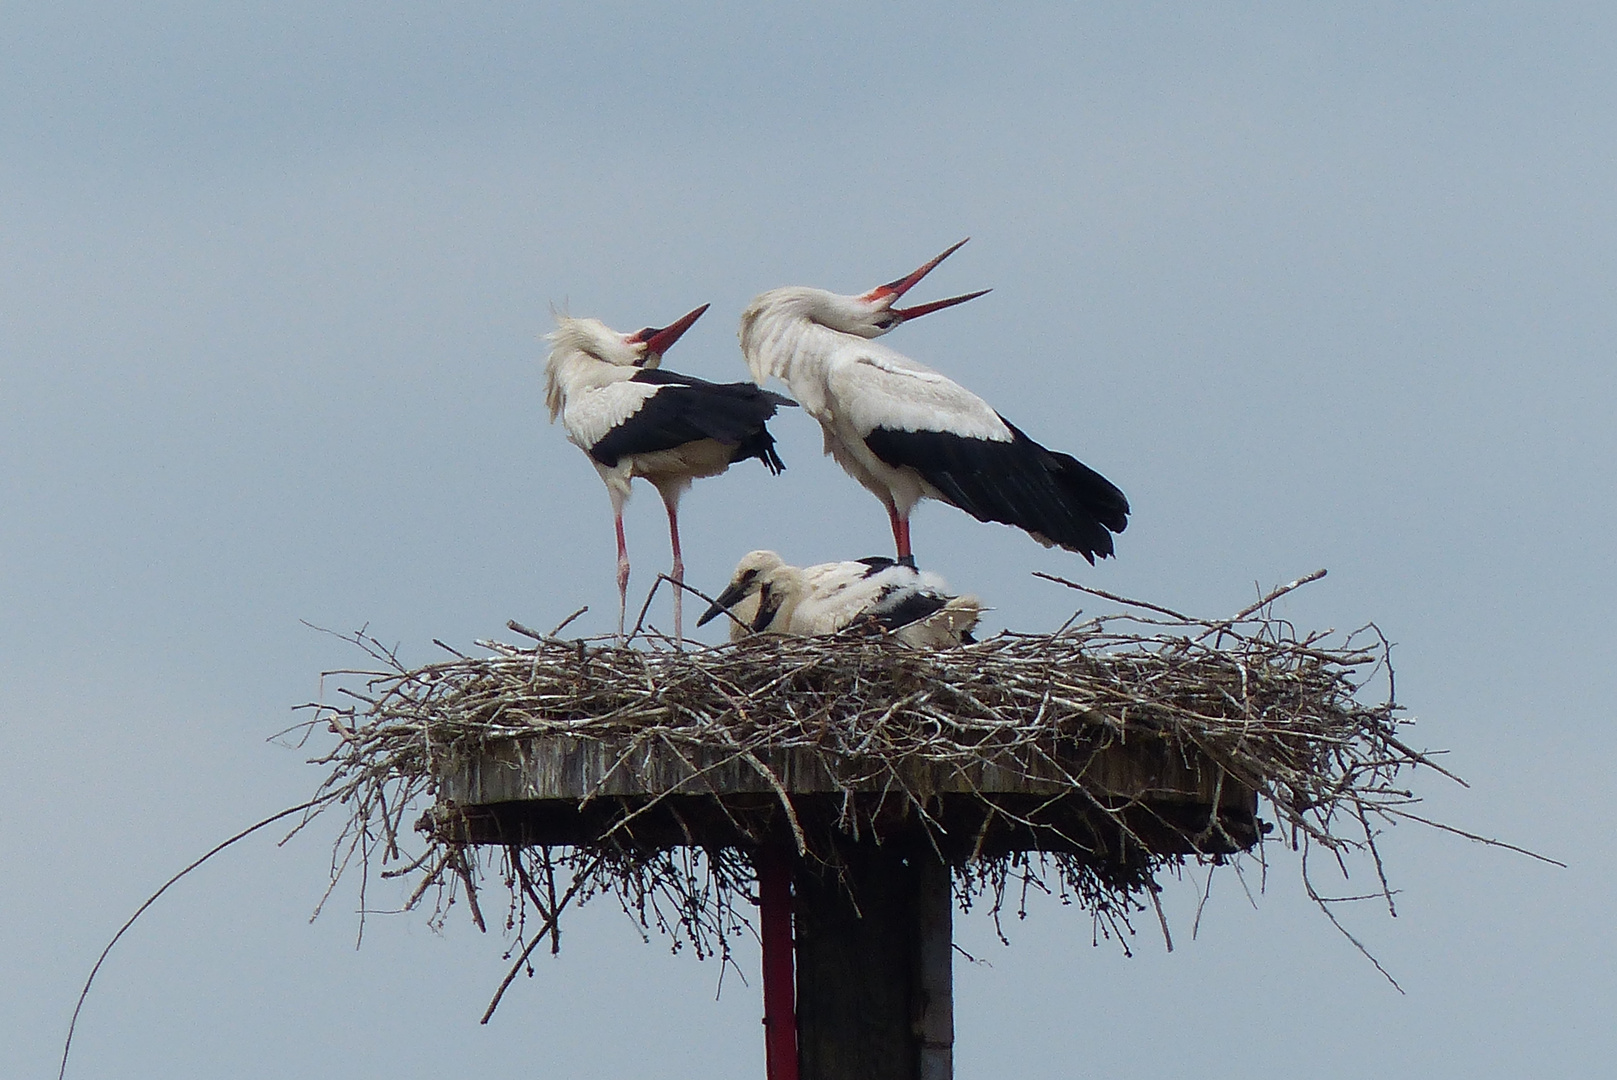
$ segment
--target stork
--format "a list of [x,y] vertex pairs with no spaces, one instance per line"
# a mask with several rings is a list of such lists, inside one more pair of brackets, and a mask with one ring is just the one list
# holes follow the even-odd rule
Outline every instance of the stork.
[[905,644],[919,648],[942,648],[974,641],[971,634],[984,608],[974,596],[949,596],[939,576],[890,559],[878,557],[798,567],[789,565],[775,552],[760,550],[744,555],[725,590],[697,622],[699,627],[727,610],[732,617],[729,636],[735,641],[757,632],[807,636],[834,634],[863,621],[890,632]]
[[893,304],[961,245],[963,240],[905,277],[853,297],[807,287],[780,288],[758,295],[742,314],[740,345],[754,379],[761,387],[771,376],[784,382],[802,407],[822,425],[825,452],[879,499],[887,509],[899,560],[913,564],[908,517],[918,500],[929,498],[947,502],[983,521],[1001,522],[1021,528],[1042,544],[1079,552],[1090,562],[1113,553],[1112,533],[1123,532],[1130,511],[1126,497],[1116,486],[1072,456],[1037,444],[979,397],[943,375],[873,340],[908,320],[983,295],[980,291],[906,309]]
[[629,566],[622,515],[633,477],[646,477],[658,490],[668,515],[672,551],[673,609],[676,642],[681,639],[683,566],[678,527],[678,502],[695,478],[721,474],[734,462],[755,457],[777,476],[784,467],[765,424],[780,405],[794,405],[788,398],[747,383],[717,384],[659,369],[662,355],[708,308],[704,304],[670,325],[622,335],[595,319],[558,316],[546,370],[546,401],[553,424],[559,416],[569,439],[586,453],[606,485],[612,505],[617,544],[618,636],[623,639]]

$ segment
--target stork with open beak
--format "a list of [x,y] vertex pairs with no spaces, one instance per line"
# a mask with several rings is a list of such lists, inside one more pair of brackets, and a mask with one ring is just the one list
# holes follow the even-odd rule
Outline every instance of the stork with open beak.
[[[570,441],[585,451],[607,487],[613,510],[617,546],[618,636],[623,638],[629,568],[622,513],[634,477],[646,477],[657,489],[667,510],[673,559],[670,578],[682,584],[684,571],[678,527],[678,502],[695,478],[721,474],[734,462],[756,457],[775,475],[784,468],[765,423],[781,405],[794,405],[788,398],[747,383],[717,384],[659,369],[662,356],[708,308],[704,304],[670,325],[622,335],[595,319],[558,316],[546,370],[546,400],[552,423],[559,417]],[[675,585],[673,603],[675,641],[682,638],[682,589]]]
[[981,296],[982,291],[908,308],[894,307],[896,301],[966,241],[961,241],[907,276],[852,297],[809,287],[785,287],[761,294],[745,309],[740,326],[741,348],[755,381],[761,386],[771,377],[782,380],[805,410],[821,424],[826,452],[887,507],[899,560],[913,562],[908,519],[915,504],[924,497],[947,502],[980,519],[1021,527],[1041,544],[1076,551],[1090,561],[1113,554],[1112,534],[1124,531],[1130,510],[1126,497],[1115,485],[1070,455],[1043,447],[997,413],[986,401],[937,372],[873,340],[907,320]]

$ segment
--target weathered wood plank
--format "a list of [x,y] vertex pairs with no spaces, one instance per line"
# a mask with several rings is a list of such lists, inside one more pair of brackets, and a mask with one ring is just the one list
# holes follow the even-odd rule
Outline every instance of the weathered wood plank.
[[1143,738],[1096,748],[1072,743],[1026,763],[1006,757],[959,767],[915,760],[886,764],[840,761],[834,778],[819,752],[797,749],[761,752],[756,764],[715,750],[550,736],[501,739],[470,754],[439,762],[439,805],[422,824],[452,842],[483,844],[592,844],[607,835],[633,846],[755,846],[789,832],[778,791],[764,769],[780,781],[804,827],[841,832],[855,819],[884,836],[906,835],[920,826],[916,806],[925,806],[935,840],[949,861],[1027,850],[1074,852],[1101,862],[1127,861],[1139,846],[1158,854],[1228,854],[1257,840],[1256,794],[1196,753],[1159,739]]
[[[820,752],[808,749],[778,750],[758,757],[791,794],[890,791],[896,778],[915,794],[1057,794],[1070,789],[1075,778],[1092,794],[1119,799],[1168,798],[1211,803],[1218,786],[1219,769],[1160,740],[1143,740],[1091,749],[1072,744],[1053,756],[1056,762],[1007,755],[961,766],[918,761],[840,763],[840,777],[832,777]],[[537,799],[580,799],[603,796],[773,793],[771,780],[749,760],[721,751],[651,743],[638,748],[622,743],[548,736],[502,740],[487,745],[477,754],[445,764],[441,774],[443,796],[458,803],[474,805]]]

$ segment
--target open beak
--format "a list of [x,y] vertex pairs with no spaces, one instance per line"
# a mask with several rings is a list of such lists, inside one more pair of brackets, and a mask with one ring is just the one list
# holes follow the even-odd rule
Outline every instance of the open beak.
[[993,290],[985,289],[963,295],[906,308],[890,308],[889,311],[903,320],[909,320],[939,310],[957,305],[986,294]]
[[660,329],[642,331],[638,336],[646,343],[646,354],[648,358],[654,355],[660,357],[673,345],[708,308],[710,304],[704,304],[668,326]]
[[921,266],[907,276],[877,287],[858,298],[867,302],[875,302],[889,297],[894,300],[903,295],[952,254],[968,241],[969,237],[956,243],[939,255]]
[[[872,304],[885,301],[890,305],[912,288],[943,261],[967,242],[969,237],[958,242],[905,277],[877,287],[862,295],[857,299]],[[990,290],[981,291],[907,308],[888,307],[890,311],[901,319],[906,320],[959,304],[982,295]]]
[[731,582],[697,621],[696,625],[700,627],[711,621],[738,603],[753,590],[754,579],[750,574]]

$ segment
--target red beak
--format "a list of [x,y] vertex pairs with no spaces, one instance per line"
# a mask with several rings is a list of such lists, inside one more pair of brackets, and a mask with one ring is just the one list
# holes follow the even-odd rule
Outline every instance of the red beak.
[[858,298],[863,301],[873,302],[889,297],[895,300],[903,295],[934,269],[945,259],[968,241],[969,237],[955,244],[905,277],[875,288]]
[[993,290],[985,289],[971,293],[907,308],[889,308],[890,312],[904,320],[912,319],[938,310],[957,305],[986,294]]
[[663,329],[653,329],[643,330],[636,336],[645,342],[647,355],[662,356],[708,308],[710,304],[704,304]]

